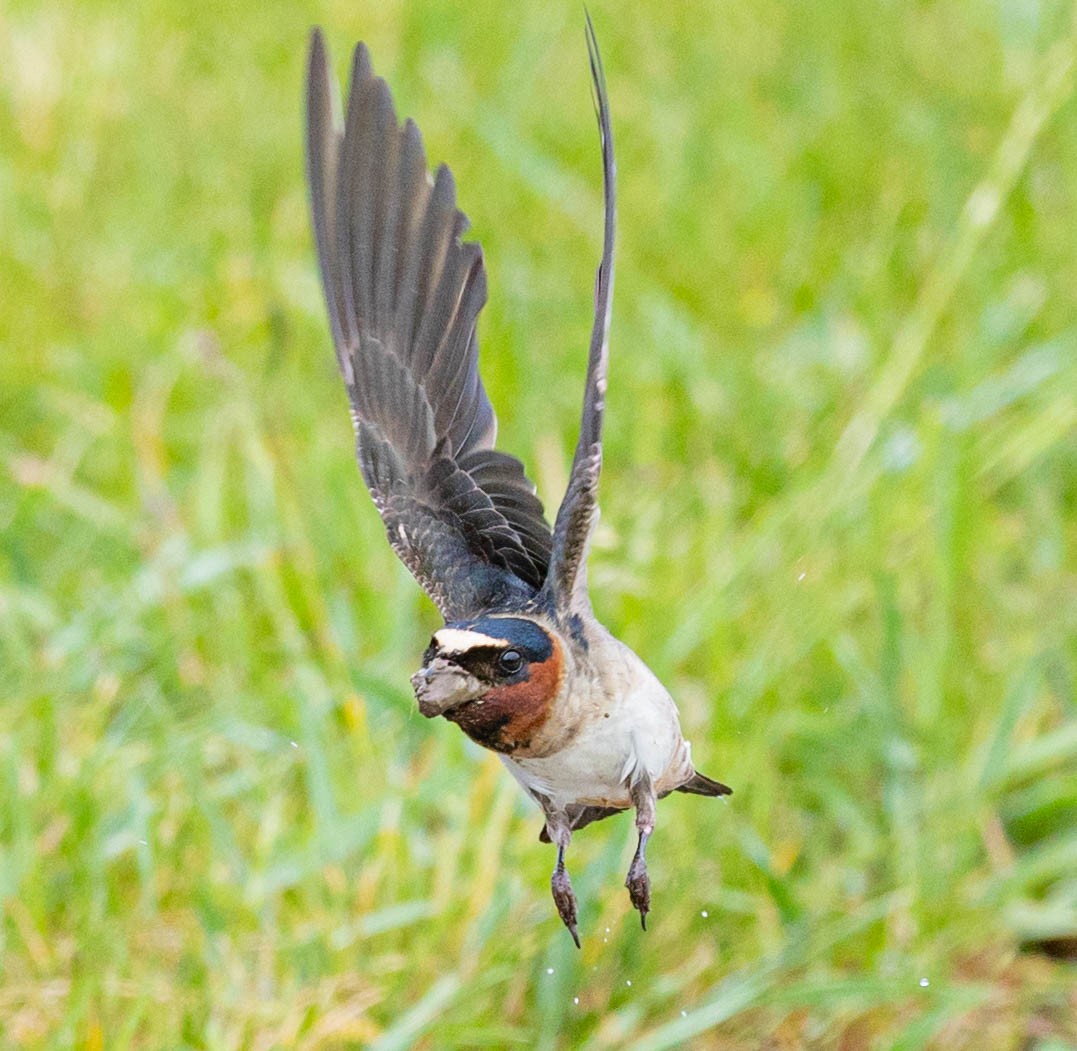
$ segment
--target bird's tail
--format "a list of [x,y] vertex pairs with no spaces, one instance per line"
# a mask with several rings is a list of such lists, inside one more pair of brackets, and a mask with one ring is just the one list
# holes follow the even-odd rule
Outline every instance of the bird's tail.
[[732,794],[732,789],[723,783],[711,779],[696,770],[690,779],[682,785],[678,787],[677,791],[711,797],[717,797]]

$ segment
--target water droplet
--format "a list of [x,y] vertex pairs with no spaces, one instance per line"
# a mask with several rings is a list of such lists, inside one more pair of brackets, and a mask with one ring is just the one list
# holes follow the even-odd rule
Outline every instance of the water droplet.
[[806,572],[802,571],[797,576],[798,582],[802,582],[806,576]]
[[290,743],[292,748],[297,750],[299,746],[297,741],[291,739]]
[[680,1013],[681,1017],[687,1017],[687,1011],[682,1009]]
[[626,980],[626,986],[631,987],[632,985],[632,981],[630,980]]
[[929,987],[930,983],[928,977],[922,977],[919,981],[920,987],[925,988]]
[[578,996],[574,996],[576,997],[573,997],[573,1001],[574,1005],[578,1005],[580,1001]]
[[547,975],[552,975],[554,972],[554,968],[550,967],[549,966],[546,970]]
[[608,927],[606,928],[605,929],[605,933],[608,934],[610,933],[610,928]]
[[706,918],[708,918],[709,915],[708,910],[702,910],[701,913],[701,917]]

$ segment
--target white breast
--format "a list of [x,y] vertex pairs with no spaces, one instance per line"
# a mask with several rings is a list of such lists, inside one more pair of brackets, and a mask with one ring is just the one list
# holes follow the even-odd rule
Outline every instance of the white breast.
[[605,636],[601,663],[605,673],[602,680],[584,683],[589,695],[566,698],[564,716],[579,718],[579,730],[565,747],[553,754],[539,758],[502,757],[507,768],[525,788],[548,798],[557,807],[573,804],[624,807],[631,806],[629,787],[645,772],[661,794],[690,777],[691,767],[687,745],[682,738],[676,707],[665,688],[635,654],[616,640]]

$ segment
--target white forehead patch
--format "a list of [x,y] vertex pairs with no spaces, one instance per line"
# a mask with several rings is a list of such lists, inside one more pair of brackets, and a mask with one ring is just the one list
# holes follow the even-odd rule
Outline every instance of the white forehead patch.
[[508,639],[496,638],[481,632],[452,628],[441,628],[433,636],[439,650],[447,655],[459,655],[479,647],[504,647],[509,645]]

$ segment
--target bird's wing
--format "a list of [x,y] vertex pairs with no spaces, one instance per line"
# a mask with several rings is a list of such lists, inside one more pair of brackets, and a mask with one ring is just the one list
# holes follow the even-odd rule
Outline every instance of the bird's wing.
[[597,491],[602,462],[602,430],[607,382],[608,334],[611,313],[614,269],[615,213],[615,163],[611,123],[603,70],[592,23],[587,14],[587,40],[602,150],[604,197],[604,242],[602,258],[595,277],[594,315],[580,432],[567,488],[556,518],[549,572],[544,587],[544,596],[561,613],[590,610],[586,586],[585,562],[591,534],[598,517]]
[[323,35],[316,28],[311,39],[307,84],[308,164],[313,224],[333,340],[351,404],[360,466],[395,551],[448,620],[530,599],[546,580],[552,540],[541,504],[519,461],[495,449],[496,418],[478,375],[476,321],[486,298],[486,277],[480,245],[460,241],[468,220],[456,206],[454,180],[445,165],[429,177],[421,135],[412,120],[399,125],[386,83],[373,75],[369,54],[363,43],[355,49],[347,113],[343,120]]

